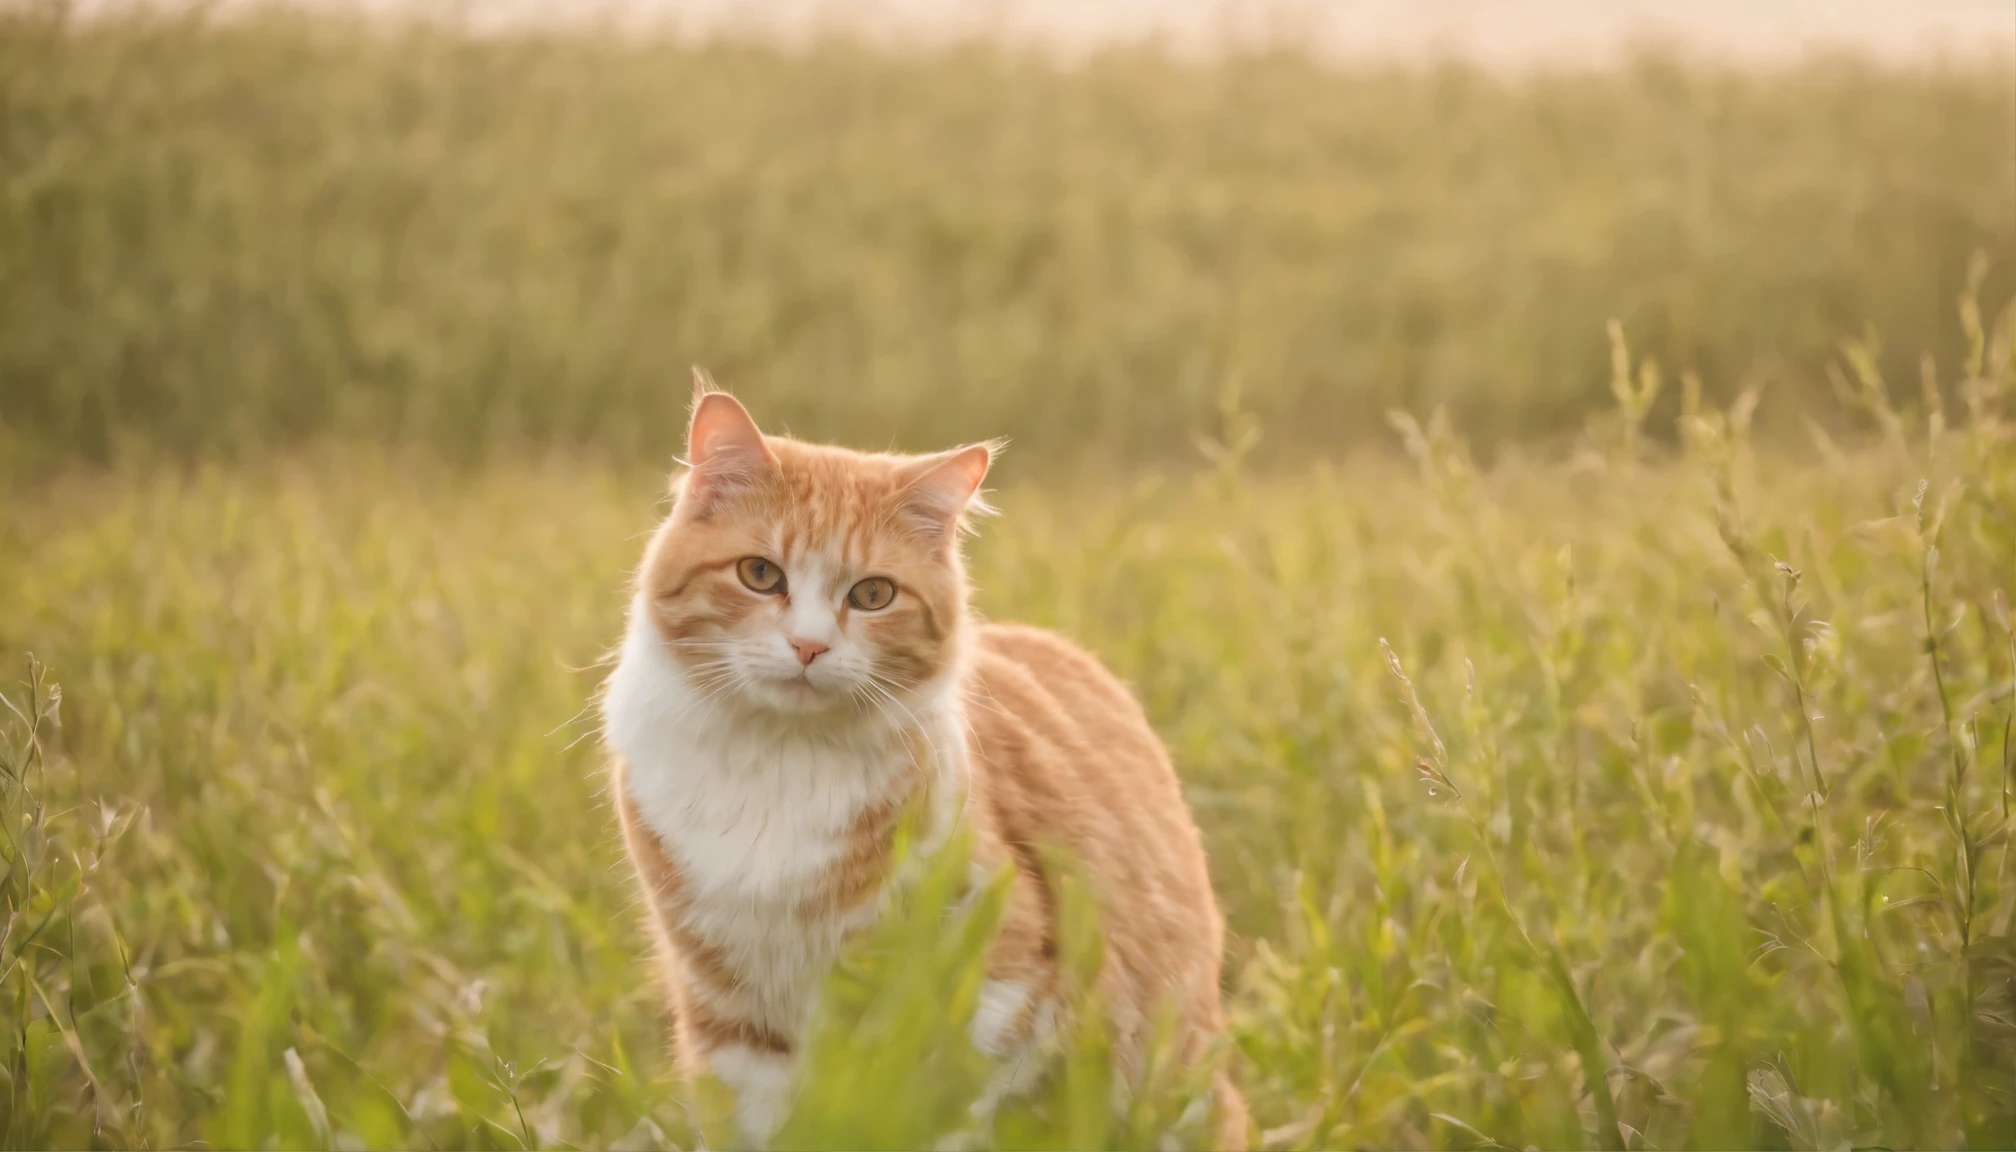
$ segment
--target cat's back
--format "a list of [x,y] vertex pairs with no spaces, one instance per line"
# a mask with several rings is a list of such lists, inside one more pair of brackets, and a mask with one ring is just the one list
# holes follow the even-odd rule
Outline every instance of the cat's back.
[[984,771],[1019,785],[1029,803],[1055,809],[1045,813],[1097,836],[1096,828],[1127,821],[1129,812],[1175,833],[1180,845],[1202,851],[1167,755],[1141,707],[1124,685],[1092,655],[1058,633],[1026,625],[989,623],[975,628],[975,653],[966,700]]
[[1167,756],[1137,700],[1096,658],[1056,633],[1023,625],[988,624],[977,627],[965,709],[974,740],[973,799],[1003,840],[1029,867],[1045,845],[1063,849],[1091,878],[1102,907],[1101,920],[1115,974],[1144,999],[1152,989],[1182,989],[1196,1007],[1215,1017],[1222,922],[1210,887],[1204,849]]
[[1047,722],[1053,738],[1105,745],[1115,753],[1139,752],[1166,766],[1166,759],[1143,711],[1124,685],[1091,654],[1060,634],[1033,626],[1008,623],[983,623],[976,626],[974,680],[984,709],[990,696],[1006,695],[1006,702],[1030,708],[1031,714],[1021,717],[1031,723]]

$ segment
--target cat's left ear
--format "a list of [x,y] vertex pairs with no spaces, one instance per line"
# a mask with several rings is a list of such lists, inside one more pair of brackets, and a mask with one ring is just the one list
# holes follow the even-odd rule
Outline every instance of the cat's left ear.
[[738,401],[724,391],[713,390],[712,380],[695,368],[695,399],[688,434],[686,473],[674,479],[679,505],[694,515],[705,516],[720,499],[732,493],[758,486],[778,465],[756,424]]
[[989,514],[993,511],[978,494],[992,461],[1005,445],[1001,440],[962,447],[919,459],[904,468],[906,506],[920,530],[929,536],[949,538],[972,516]]

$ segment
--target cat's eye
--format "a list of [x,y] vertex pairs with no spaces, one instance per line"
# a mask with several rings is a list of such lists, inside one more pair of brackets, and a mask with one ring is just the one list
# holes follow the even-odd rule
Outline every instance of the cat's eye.
[[893,581],[882,577],[872,577],[857,582],[848,593],[848,602],[857,609],[872,611],[887,607],[894,599],[896,591]]
[[784,574],[781,568],[773,562],[761,557],[747,557],[737,564],[737,573],[743,584],[750,589],[760,593],[781,594],[784,590]]

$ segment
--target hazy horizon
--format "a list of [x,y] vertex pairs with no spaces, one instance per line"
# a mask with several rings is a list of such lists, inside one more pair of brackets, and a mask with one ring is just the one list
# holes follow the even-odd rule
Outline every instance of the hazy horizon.
[[[1827,52],[1850,52],[1892,62],[2016,54],[2016,3],[2005,0],[1703,0],[1684,5],[1653,0],[1106,0],[672,0],[304,0],[308,5],[388,12],[438,11],[480,27],[601,22],[701,39],[721,37],[797,44],[822,33],[840,31],[898,45],[930,45],[980,37],[1052,51],[1068,58],[1109,47],[1156,41],[1187,57],[1268,44],[1292,43],[1338,61],[1367,62],[1452,58],[1511,68],[1607,63],[1647,44],[1730,63],[1771,64]],[[96,0],[81,7],[99,11],[131,6],[128,0]],[[224,7],[264,6],[274,0],[225,0]]]

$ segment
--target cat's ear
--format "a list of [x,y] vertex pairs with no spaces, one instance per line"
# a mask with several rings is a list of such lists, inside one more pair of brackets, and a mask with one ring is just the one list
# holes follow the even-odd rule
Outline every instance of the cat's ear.
[[690,407],[696,408],[701,400],[708,394],[725,391],[714,381],[709,370],[695,363],[691,368],[692,389]]
[[725,494],[757,484],[775,469],[777,462],[745,408],[726,392],[716,391],[704,372],[696,368],[694,405],[688,432],[685,473],[674,482],[681,507],[702,515]]
[[987,514],[993,511],[979,496],[980,486],[1004,442],[996,441],[970,445],[922,458],[904,467],[905,505],[918,529],[930,536],[948,538],[964,525],[967,517]]

